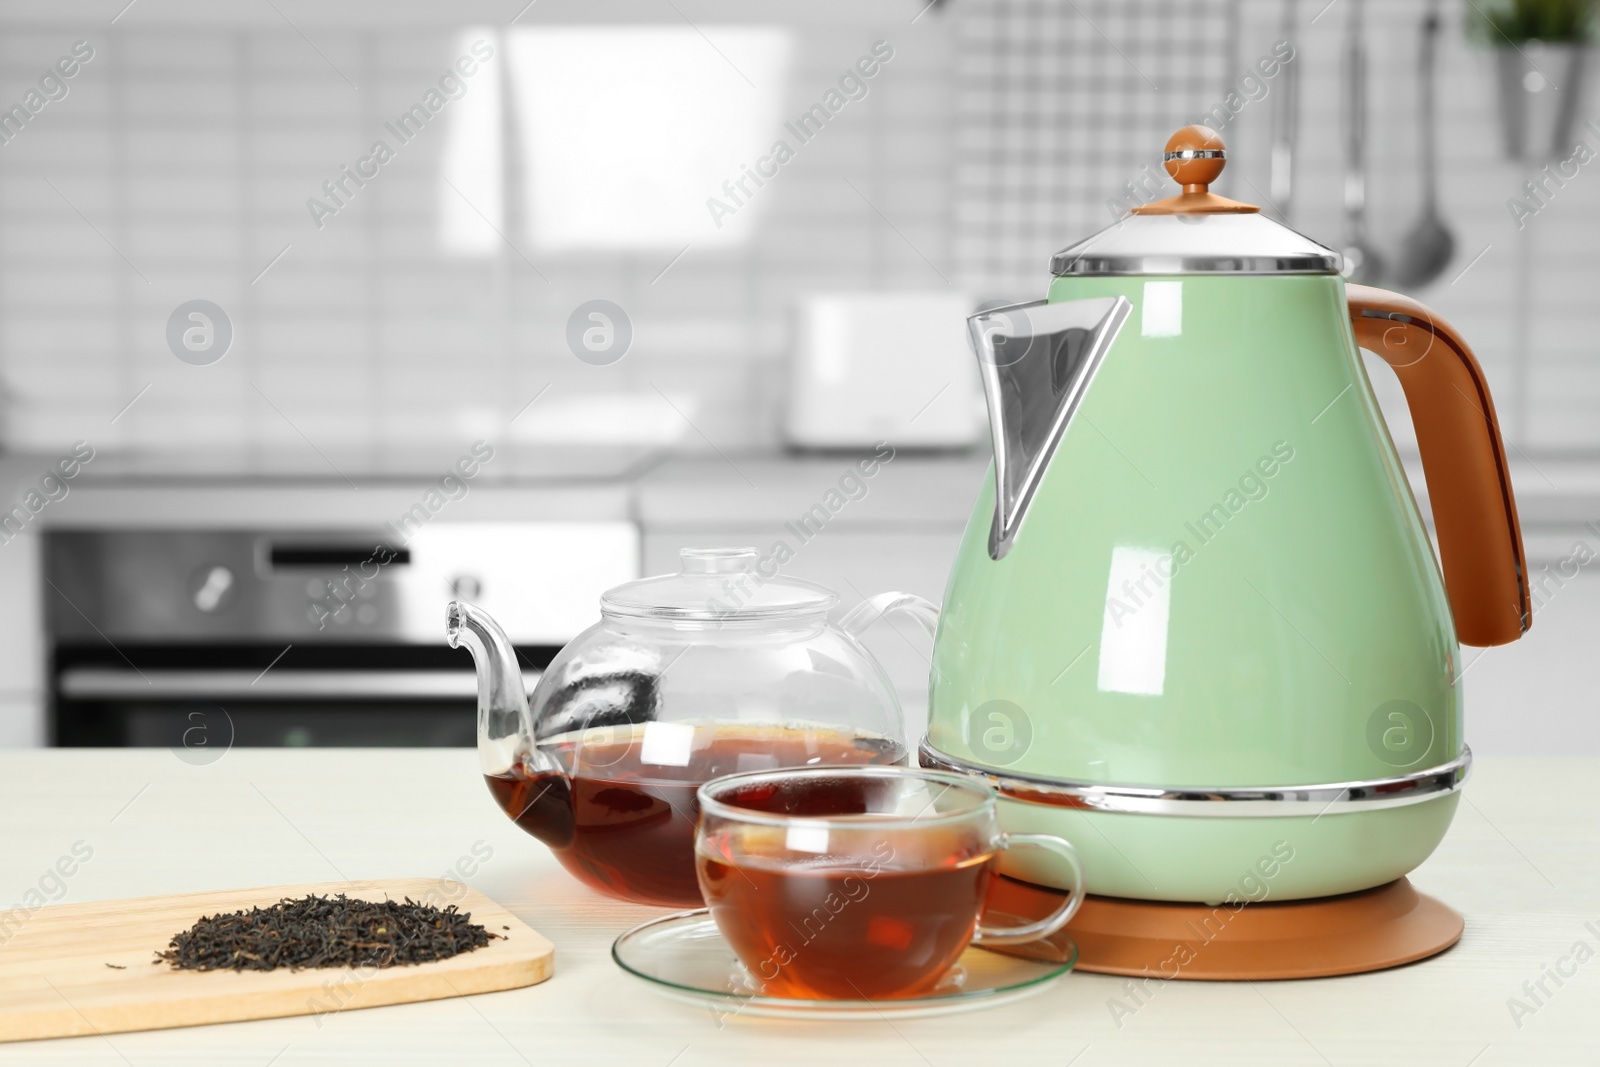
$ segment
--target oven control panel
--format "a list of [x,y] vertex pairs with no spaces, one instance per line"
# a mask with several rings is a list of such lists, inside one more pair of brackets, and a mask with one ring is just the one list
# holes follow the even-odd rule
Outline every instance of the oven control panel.
[[517,644],[561,645],[598,619],[601,592],[640,575],[640,539],[637,526],[626,521],[430,524],[396,538],[394,529],[235,531],[157,530],[51,531],[45,544],[46,615],[53,640],[224,641],[284,640],[426,643],[443,642],[445,606],[452,599],[466,599],[492,613]]

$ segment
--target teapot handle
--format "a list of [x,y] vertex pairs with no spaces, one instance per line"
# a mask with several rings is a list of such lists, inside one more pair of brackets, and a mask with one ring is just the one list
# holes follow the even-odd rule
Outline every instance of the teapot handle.
[[1514,641],[1531,627],[1532,614],[1527,565],[1505,451],[1489,390],[1480,366],[1459,333],[1434,312],[1415,300],[1379,288],[1350,284],[1346,289],[1356,343],[1383,358],[1399,377],[1415,426],[1436,529],[1443,574],[1460,642],[1482,648]]
[[839,626],[853,637],[859,638],[875,622],[885,614],[900,612],[909,616],[925,630],[930,638],[935,637],[939,615],[939,608],[928,600],[915,594],[900,592],[886,592],[869,597],[848,612],[840,619]]

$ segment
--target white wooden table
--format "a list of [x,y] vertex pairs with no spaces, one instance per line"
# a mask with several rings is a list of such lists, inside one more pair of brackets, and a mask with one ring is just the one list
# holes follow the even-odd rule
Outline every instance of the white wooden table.
[[[503,1065],[587,1064],[649,1067],[796,1062],[879,1067],[1170,1064],[1274,1067],[1389,1064],[1411,1067],[1600,1064],[1600,823],[1594,792],[1600,760],[1480,760],[1452,833],[1413,880],[1467,915],[1464,941],[1442,957],[1395,971],[1336,979],[1260,984],[1166,983],[1119,1028],[1107,1003],[1122,994],[1122,979],[1076,973],[1035,999],[985,1012],[890,1023],[801,1023],[714,1015],[657,997],[621,972],[608,957],[615,934],[657,912],[600,899],[566,875],[543,848],[504,819],[481,783],[471,751],[366,750],[234,750],[211,765],[191,766],[165,750],[0,752],[0,907],[21,901],[46,875],[76,845],[93,853],[65,882],[60,899],[74,901],[344,878],[442,876],[464,858],[493,852],[466,880],[510,908],[556,943],[556,976],[541,986],[478,997],[310,1017],[0,1046],[0,1064],[113,1066],[350,1064]],[[1536,1006],[1523,991],[1583,941],[1596,953],[1565,978]],[[1537,1010],[1515,1021],[1507,1002],[1515,996]]]

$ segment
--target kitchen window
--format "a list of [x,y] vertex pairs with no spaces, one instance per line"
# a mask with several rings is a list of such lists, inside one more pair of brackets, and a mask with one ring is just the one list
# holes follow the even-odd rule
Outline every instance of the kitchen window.
[[493,40],[493,77],[452,104],[439,190],[441,247],[457,255],[489,255],[507,238],[542,252],[605,251],[730,246],[748,241],[760,212],[759,190],[726,218],[708,219],[706,203],[763,156],[780,129],[791,42],[784,27],[702,26],[542,26],[462,33],[462,52],[480,38]]

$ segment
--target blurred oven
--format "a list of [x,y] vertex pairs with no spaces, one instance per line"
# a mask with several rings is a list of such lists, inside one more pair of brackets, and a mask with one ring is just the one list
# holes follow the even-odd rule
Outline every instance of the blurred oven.
[[444,642],[445,605],[454,597],[474,602],[496,616],[519,649],[529,690],[559,648],[598,618],[598,596],[608,587],[639,576],[638,528],[626,522],[431,524],[398,545],[379,530],[58,530],[46,534],[44,569],[50,682],[49,738],[57,746],[158,746],[186,750],[199,758],[230,746],[434,746],[475,744],[476,683],[471,656]]

